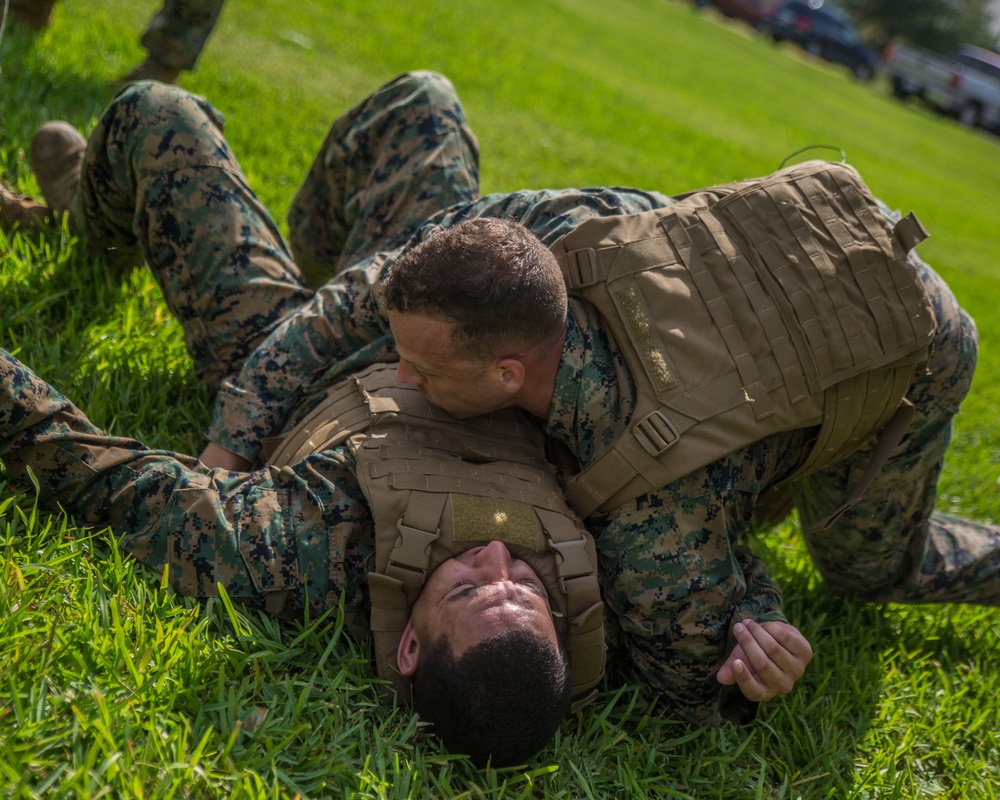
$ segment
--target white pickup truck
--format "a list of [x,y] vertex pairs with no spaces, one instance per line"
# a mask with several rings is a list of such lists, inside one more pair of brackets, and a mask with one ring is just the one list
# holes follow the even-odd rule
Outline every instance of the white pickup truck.
[[1000,132],[1000,54],[970,45],[963,46],[950,56],[944,57],[912,45],[899,43],[888,46],[884,55],[884,70],[891,82],[893,94],[902,100],[915,95],[943,112],[955,116],[963,125],[980,127]]

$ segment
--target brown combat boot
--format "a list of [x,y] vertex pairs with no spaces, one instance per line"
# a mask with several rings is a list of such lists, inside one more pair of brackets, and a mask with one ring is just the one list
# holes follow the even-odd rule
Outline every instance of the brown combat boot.
[[66,122],[54,121],[40,126],[33,139],[31,149],[31,161],[41,193],[49,207],[57,214],[67,211],[72,205],[80,179],[82,164],[86,147],[86,139],[73,127]]
[[5,231],[11,231],[15,228],[24,232],[34,232],[50,220],[50,209],[28,196],[17,194],[4,182],[0,180],[0,227]]
[[133,81],[148,80],[153,80],[165,83],[172,84],[177,81],[180,71],[165,64],[152,56],[149,56],[128,74],[121,79],[120,83],[121,87]]
[[10,0],[9,10],[11,20],[37,30],[42,30],[48,26],[55,0]]

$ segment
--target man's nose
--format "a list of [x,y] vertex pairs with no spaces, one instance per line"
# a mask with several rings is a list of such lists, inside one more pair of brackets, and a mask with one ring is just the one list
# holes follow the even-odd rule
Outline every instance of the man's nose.
[[476,555],[475,564],[477,568],[483,571],[483,577],[487,577],[491,580],[506,580],[509,576],[509,567],[512,559],[510,553],[501,541],[492,541],[481,549]]
[[400,360],[397,365],[397,380],[402,383],[406,384],[419,385],[422,381],[420,374],[415,370],[404,360]]

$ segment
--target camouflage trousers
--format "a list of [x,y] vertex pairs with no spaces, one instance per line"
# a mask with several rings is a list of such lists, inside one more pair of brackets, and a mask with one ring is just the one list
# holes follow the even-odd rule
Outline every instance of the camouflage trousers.
[[171,312],[182,325],[197,374],[214,386],[235,370],[280,321],[312,298],[313,290],[351,262],[405,242],[425,220],[450,204],[478,198],[478,145],[448,80],[429,73],[412,73],[396,79],[339,118],[332,127],[289,211],[290,247],[266,209],[257,201],[223,135],[223,118],[210,104],[175,87],[146,81],[128,86],[113,100],[89,138],[79,187],[72,213],[75,225],[91,246],[107,251],[116,260],[144,261],[151,268]]
[[910,428],[862,499],[826,529],[817,529],[817,523],[837,508],[865,470],[875,445],[857,452],[845,461],[795,482],[793,491],[808,549],[825,582],[835,591],[870,601],[979,603],[1000,606],[1000,526],[982,524],[933,512],[939,478],[952,432],[952,421],[971,385],[979,341],[973,321],[960,307],[944,281],[926,265],[912,256],[934,309],[938,324],[932,354],[925,371],[917,377],[906,394],[917,410]]
[[218,19],[224,0],[165,0],[162,9],[154,15],[140,40],[142,45],[154,59],[179,71],[193,69],[202,50]]

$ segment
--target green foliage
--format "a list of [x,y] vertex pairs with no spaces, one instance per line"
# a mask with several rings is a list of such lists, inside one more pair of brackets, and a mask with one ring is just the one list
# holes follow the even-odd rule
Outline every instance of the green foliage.
[[[39,511],[30,495],[0,494],[0,797],[362,797],[955,798],[997,798],[1000,768],[996,697],[1000,691],[1000,615],[993,609],[859,606],[825,591],[791,523],[753,542],[786,589],[786,612],[812,642],[817,656],[793,694],[763,708],[755,726],[695,731],[651,715],[634,687],[610,683],[595,705],[568,720],[551,746],[524,768],[479,772],[421,733],[417,719],[379,699],[367,648],[344,636],[335,617],[306,624],[280,623],[221,599],[203,604],[172,596],[161,579],[119,555],[104,531],[84,530],[64,515]],[[960,416],[941,490],[941,508],[980,519],[1000,520],[998,308],[1000,301],[1000,163],[997,140],[888,97],[884,85],[857,86],[839,70],[677,0],[524,0],[405,3],[400,0],[230,0],[198,68],[182,85],[209,98],[227,117],[227,134],[255,190],[280,220],[332,118],[403,69],[432,68],[453,78],[481,141],[484,192],[544,186],[627,184],[676,192],[770,172],[799,147],[817,143],[841,146],[878,194],[895,207],[916,209],[934,237],[921,247],[978,322],[983,345],[976,385]],[[194,379],[180,332],[147,272],[119,273],[60,228],[39,241],[0,235],[0,342],[85,408],[97,424],[156,446],[197,453],[212,398]],[[137,38],[158,0],[63,0],[48,31],[36,36],[9,25],[0,47],[0,172],[23,191],[36,190],[25,153],[36,125],[64,117],[87,132],[112,94],[111,82],[142,57]]]
[[843,7],[851,11],[861,24],[883,45],[894,39],[905,40],[946,55],[960,45],[970,43],[997,50],[998,39],[992,17],[990,0],[841,0]]

